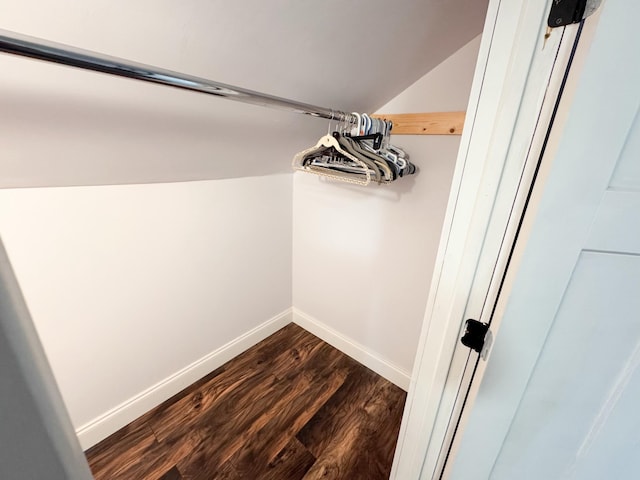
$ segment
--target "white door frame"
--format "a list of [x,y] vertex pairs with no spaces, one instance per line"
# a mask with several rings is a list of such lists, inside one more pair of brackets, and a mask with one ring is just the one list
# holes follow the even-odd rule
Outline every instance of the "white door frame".
[[464,399],[459,397],[462,385],[470,381],[468,364],[475,364],[478,355],[458,344],[463,320],[472,318],[485,322],[489,321],[530,191],[579,29],[578,24],[547,31],[546,22],[552,0],[544,2],[523,0],[491,0],[489,6],[464,129],[428,301],[391,477],[396,480],[439,478],[452,434],[451,418],[458,413]]
[[[557,322],[556,313],[567,292],[564,288],[572,275],[581,252],[612,252],[608,247],[587,245],[599,217],[590,215],[603,200],[603,193],[613,174],[620,155],[629,139],[629,129],[637,112],[638,98],[630,95],[637,87],[640,71],[636,59],[625,63],[625,71],[620,71],[620,59],[628,58],[633,49],[629,39],[633,21],[640,8],[623,3],[610,1],[596,14],[586,20],[564,94],[550,135],[539,175],[543,181],[536,182],[531,201],[534,208],[527,211],[502,293],[498,300],[492,325],[502,323],[505,313],[510,326],[500,332],[499,341],[487,362],[481,362],[468,396],[474,399],[482,387],[482,379],[488,367],[490,387],[482,393],[476,406],[482,413],[465,410],[462,423],[474,416],[463,440],[464,463],[455,464],[456,478],[467,478],[460,467],[471,465],[478,478],[488,478],[502,449],[504,441],[551,330],[551,324]],[[514,305],[513,291],[518,297],[518,287],[520,296],[526,289],[529,298],[545,298],[544,302],[529,305],[525,310],[521,301],[518,320],[508,314]],[[549,278],[549,282],[531,282],[524,288],[521,277],[533,266]],[[563,218],[572,219],[572,230],[561,236],[550,234],[549,222],[563,223]],[[567,200],[561,213],[550,212],[550,198]],[[504,363],[508,351],[517,353],[517,361]],[[566,188],[572,181],[581,187],[578,191]],[[564,285],[562,292],[549,293],[556,285]],[[538,255],[533,257],[525,252],[537,247]],[[606,84],[606,103],[600,94]],[[548,242],[545,248],[540,247],[541,238]],[[454,452],[461,442],[458,437],[453,447]],[[615,253],[626,253],[625,248],[617,248]],[[469,460],[470,449],[475,457]],[[491,433],[485,433],[490,423]],[[544,223],[548,224],[546,229],[539,226]],[[619,239],[626,235],[612,235]],[[487,412],[489,404],[494,412]]]
[[2,345],[0,349],[0,404],[0,417],[4,417],[0,423],[0,477],[4,479],[29,478],[46,478],[52,480],[88,480],[93,478],[52,373],[4,247],[0,239],[0,337]]

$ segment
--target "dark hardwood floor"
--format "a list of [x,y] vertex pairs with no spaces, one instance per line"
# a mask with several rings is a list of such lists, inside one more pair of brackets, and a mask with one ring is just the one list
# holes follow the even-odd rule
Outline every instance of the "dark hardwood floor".
[[86,453],[95,478],[101,480],[202,480],[225,479],[272,480],[329,479],[367,480],[388,479],[406,394],[400,389],[298,326],[290,324],[90,449]]

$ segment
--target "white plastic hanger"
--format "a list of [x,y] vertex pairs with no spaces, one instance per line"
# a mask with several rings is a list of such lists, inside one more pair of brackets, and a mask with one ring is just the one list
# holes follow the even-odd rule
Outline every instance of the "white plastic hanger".
[[[313,147],[302,151],[295,155],[292,164],[294,169],[327,177],[346,182],[365,186],[371,184],[371,173],[366,164],[350,153],[343,149],[337,140],[328,134],[319,139],[318,143]],[[305,160],[309,157],[325,152],[333,152],[333,150],[350,161],[351,165],[343,171],[334,170],[324,165],[310,164],[305,166]]]

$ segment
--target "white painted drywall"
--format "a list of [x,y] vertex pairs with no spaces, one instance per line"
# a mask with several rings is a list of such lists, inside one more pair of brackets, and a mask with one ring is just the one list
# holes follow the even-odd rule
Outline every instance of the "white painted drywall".
[[[227,0],[59,0],[55,2],[0,0],[0,28],[35,36],[305,102],[336,109],[370,111],[378,107],[440,63],[481,31],[488,0],[398,1],[377,0],[305,2],[294,0],[246,0],[242,2]],[[326,128],[323,121],[172,89],[0,54],[0,187],[82,185],[161,182],[263,175],[288,172],[288,159],[311,142]]]
[[[456,136],[396,136],[393,141],[407,150],[420,170],[417,175],[403,179],[389,186],[362,188],[328,181],[300,172],[294,175],[293,264],[293,303],[295,308],[365,348],[373,355],[407,373],[411,372],[422,322],[460,137]],[[477,37],[382,108],[380,112],[391,113],[464,110],[467,104],[480,41]]]
[[166,184],[88,187],[73,187],[0,190],[0,233],[76,430],[82,427],[285,310],[291,307],[292,175],[286,174],[261,177]]

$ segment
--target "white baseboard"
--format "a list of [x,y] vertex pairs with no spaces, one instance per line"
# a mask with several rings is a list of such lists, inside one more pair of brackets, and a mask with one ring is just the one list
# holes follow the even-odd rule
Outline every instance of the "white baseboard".
[[86,450],[214,370],[288,324],[293,322],[359,362],[406,391],[410,382],[410,374],[381,358],[362,345],[348,338],[314,318],[295,308],[290,308],[177,372],[79,428],[76,432],[82,448]]
[[408,391],[410,380],[410,374],[397,366],[383,359],[366,347],[340,333],[316,319],[294,307],[293,309],[293,322],[344,353],[404,390]]
[[283,327],[292,322],[292,308],[285,311],[198,360],[158,383],[79,428],[76,432],[83,450],[89,448],[182,390]]

